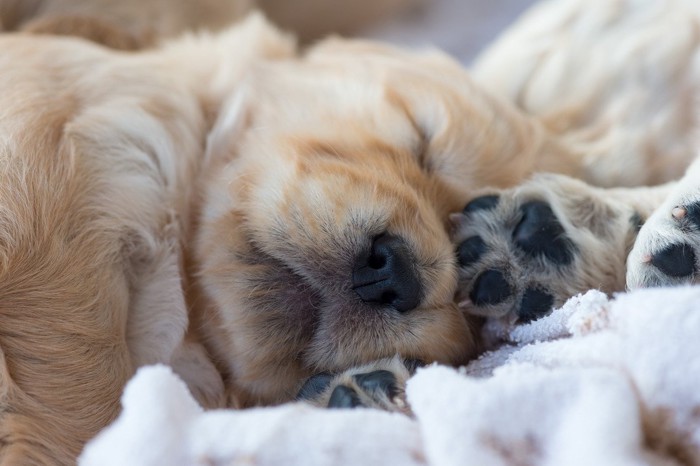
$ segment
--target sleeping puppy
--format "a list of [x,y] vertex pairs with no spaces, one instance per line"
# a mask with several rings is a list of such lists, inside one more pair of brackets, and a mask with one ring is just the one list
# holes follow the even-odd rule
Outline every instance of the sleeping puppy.
[[[541,315],[578,288],[597,286],[610,290],[624,288],[626,252],[633,247],[626,272],[630,287],[693,281],[696,276],[696,194],[693,168],[683,182],[652,188],[603,190],[564,176],[545,176],[508,190],[535,172],[552,171],[602,185],[660,182],[680,173],[692,158],[693,108],[695,34],[650,35],[634,68],[617,62],[609,44],[591,47],[618,12],[602,1],[575,10],[586,26],[599,24],[579,42],[551,40],[548,57],[560,59],[558,45],[579,43],[604,65],[577,80],[555,79],[561,70],[576,69],[576,53],[567,67],[526,67],[542,50],[543,30],[557,23],[538,20],[499,45],[475,69],[481,84],[440,53],[413,54],[366,42],[327,41],[303,53],[257,16],[222,34],[181,39],[151,51],[129,54],[112,52],[79,40],[16,35],[0,38],[0,340],[0,456],[6,463],[72,463],[83,443],[116,416],[120,391],[137,366],[159,362],[172,365],[206,407],[280,403],[299,396],[329,406],[377,405],[397,410],[402,379],[421,361],[461,365],[476,353],[478,340],[472,314],[512,323]],[[571,20],[571,0],[558,3],[563,34]],[[680,30],[677,19],[694,18],[682,9],[664,25]],[[667,147],[669,156],[660,163],[640,164]],[[640,76],[664,94],[639,92]],[[510,52],[529,43],[531,54]],[[494,98],[487,87],[513,100]]]
[[535,170],[569,167],[540,124],[476,88],[464,70],[439,52],[413,54],[371,43],[330,40],[299,55],[292,41],[255,15],[242,24],[217,35],[184,38],[154,50],[128,54],[113,52],[78,39],[9,34],[0,39],[0,246],[0,400],[0,456],[6,463],[71,463],[84,442],[116,416],[123,385],[138,366],[160,362],[173,365],[203,405],[210,407],[277,403],[293,399],[307,378],[398,355],[415,360],[462,364],[476,353],[474,327],[453,301],[458,279],[453,246],[447,232],[448,214],[464,205],[476,186],[510,186]]
[[[545,316],[575,294],[594,288],[610,293],[643,287],[700,283],[700,162],[697,158],[699,121],[697,105],[700,86],[700,4],[687,0],[659,1],[557,0],[538,4],[488,49],[470,70],[480,89],[471,88],[472,99],[488,90],[507,99],[531,125],[527,130],[531,139],[544,138],[537,146],[538,169],[560,174],[539,174],[510,189],[478,188],[493,173],[522,175],[514,161],[530,162],[532,156],[526,151],[502,145],[500,150],[521,152],[505,164],[491,167],[495,172],[462,178],[464,187],[476,189],[462,210],[451,214],[448,227],[455,245],[459,278],[455,300],[465,313],[485,320],[482,344],[495,343],[512,328]],[[407,411],[401,388],[414,365],[387,360],[335,374],[319,374],[308,381],[299,395],[323,406],[367,406]],[[463,115],[466,124],[483,129],[513,124],[512,108],[502,114],[502,106],[493,112]],[[451,147],[454,154],[475,154],[486,148],[483,140],[472,139]],[[499,143],[517,142],[524,136],[513,129]],[[465,108],[476,109],[474,99]]]

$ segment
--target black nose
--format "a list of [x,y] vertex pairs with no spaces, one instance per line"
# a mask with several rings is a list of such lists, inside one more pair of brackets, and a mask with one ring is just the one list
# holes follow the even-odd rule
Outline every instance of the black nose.
[[401,312],[410,311],[419,305],[421,292],[419,280],[413,264],[412,255],[408,247],[401,238],[387,234],[384,234],[375,238],[370,252],[359,257],[353,272],[353,288],[363,301],[391,306]]

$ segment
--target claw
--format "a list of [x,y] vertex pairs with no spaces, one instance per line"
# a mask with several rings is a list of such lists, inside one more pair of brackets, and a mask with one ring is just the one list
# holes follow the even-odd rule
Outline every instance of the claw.
[[685,218],[688,212],[685,208],[680,206],[677,206],[672,209],[672,216],[677,220],[679,220]]
[[474,306],[472,301],[468,298],[464,298],[463,300],[459,301],[458,306],[458,308],[464,310],[472,308]]

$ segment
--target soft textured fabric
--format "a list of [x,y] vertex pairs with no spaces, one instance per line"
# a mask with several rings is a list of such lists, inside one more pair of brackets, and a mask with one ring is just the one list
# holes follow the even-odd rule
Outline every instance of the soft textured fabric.
[[344,410],[318,410],[299,404],[249,410],[202,412],[183,384],[168,368],[160,366],[142,368],[127,386],[122,401],[124,409],[120,417],[87,445],[79,461],[83,466],[130,465],[360,465],[655,465],[700,464],[700,287],[636,291],[611,300],[596,290],[574,298],[547,317],[514,329],[501,329],[504,344],[461,370],[437,366],[422,369],[408,382],[407,393],[416,418],[366,409]]

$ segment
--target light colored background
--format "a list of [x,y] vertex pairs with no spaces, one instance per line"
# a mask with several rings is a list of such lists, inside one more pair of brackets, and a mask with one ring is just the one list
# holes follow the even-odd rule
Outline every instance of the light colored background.
[[535,1],[531,0],[426,0],[426,4],[421,10],[410,12],[396,17],[362,32],[361,36],[384,40],[401,45],[413,47],[432,45],[439,47],[452,55],[467,66],[479,52]]

